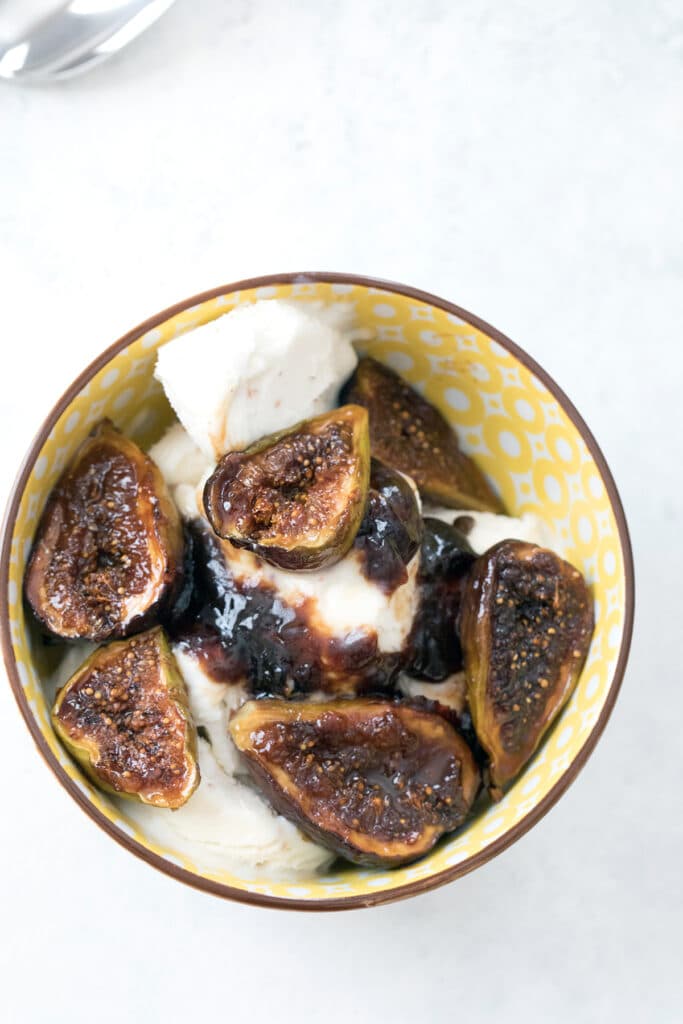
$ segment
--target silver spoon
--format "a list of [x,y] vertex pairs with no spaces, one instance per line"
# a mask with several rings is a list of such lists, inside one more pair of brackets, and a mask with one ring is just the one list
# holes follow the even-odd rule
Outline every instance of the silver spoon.
[[172,4],[175,0],[71,0],[53,5],[51,11],[37,18],[12,35],[6,36],[0,35],[0,77],[17,81],[36,82],[65,78],[93,67],[121,49],[155,22]]

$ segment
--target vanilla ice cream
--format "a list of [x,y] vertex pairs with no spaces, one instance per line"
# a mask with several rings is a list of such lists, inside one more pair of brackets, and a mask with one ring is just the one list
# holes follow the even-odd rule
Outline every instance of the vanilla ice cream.
[[481,554],[502,540],[513,539],[535,544],[552,550],[563,556],[562,544],[554,531],[541,517],[531,513],[524,513],[520,518],[470,510],[456,510],[439,506],[432,507],[426,506],[423,511],[425,516],[437,518],[451,526],[460,516],[465,520],[467,528],[463,530],[475,554]]
[[453,674],[442,681],[435,683],[416,679],[404,673],[400,674],[397,684],[398,691],[407,698],[423,698],[436,701],[460,713],[465,709],[467,698],[467,691],[465,673],[461,671]]
[[[185,805],[174,811],[143,804],[134,800],[113,798],[123,816],[135,822],[148,837],[173,851],[188,856],[202,868],[210,870],[231,869],[246,877],[250,875],[293,878],[326,869],[335,856],[311,841],[292,824],[273,811],[264,799],[241,778],[243,772],[238,753],[228,733],[228,720],[248,696],[244,685],[215,683],[203,670],[199,661],[176,645],[173,652],[187,687],[190,708],[195,724],[201,729],[197,747],[201,782]],[[83,643],[66,650],[47,687],[50,700],[96,649],[96,645]]]
[[294,825],[273,811],[261,796],[248,785],[226,773],[219,764],[209,743],[198,738],[198,759],[201,775],[200,785],[185,805],[176,810],[149,807],[134,801],[119,801],[121,812],[140,826],[146,836],[177,854],[188,856],[201,870],[232,870],[243,878],[258,877],[288,878],[305,877],[328,868],[335,855],[312,842]]
[[237,548],[224,541],[221,546],[228,568],[237,582],[252,587],[264,583],[274,588],[279,598],[292,607],[306,605],[311,626],[326,636],[342,638],[357,633],[372,631],[376,633],[378,652],[383,653],[400,651],[407,641],[419,600],[417,581],[419,553],[414,556],[406,567],[408,580],[389,595],[376,583],[366,577],[363,571],[360,553],[353,549],[336,564],[323,570],[303,573],[283,570],[269,564],[246,550]]
[[272,299],[238,307],[190,333],[176,338],[159,349],[155,373],[176,413],[195,444],[209,460],[216,461],[228,451],[241,450],[262,437],[286,429],[301,420],[330,410],[336,403],[339,389],[355,368],[358,359],[351,343],[354,336],[348,309]]
[[166,432],[159,441],[150,448],[148,453],[159,469],[167,485],[171,491],[179,485],[186,484],[196,486],[197,482],[212,469],[214,464],[193,441],[189,434],[180,423],[175,423]]
[[160,440],[150,447],[148,453],[159,469],[182,518],[188,520],[204,515],[201,499],[201,481],[207,478],[215,464],[207,458],[180,423],[176,423],[167,430]]
[[172,648],[176,663],[185,682],[188,692],[190,710],[195,723],[203,728],[208,738],[214,757],[221,768],[229,775],[240,774],[240,762],[238,753],[228,733],[228,724],[231,716],[249,696],[245,685],[237,683],[226,684],[215,681],[203,670],[201,661],[176,643]]

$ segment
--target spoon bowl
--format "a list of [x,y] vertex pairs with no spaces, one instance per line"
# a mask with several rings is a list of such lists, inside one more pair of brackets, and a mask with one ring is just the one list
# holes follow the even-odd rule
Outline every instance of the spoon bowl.
[[27,83],[67,78],[92,68],[120,50],[148,28],[172,6],[174,0],[73,0],[54,4],[46,11],[44,3],[26,5],[22,0],[21,9],[22,20],[10,20],[11,10],[0,19],[0,78]]

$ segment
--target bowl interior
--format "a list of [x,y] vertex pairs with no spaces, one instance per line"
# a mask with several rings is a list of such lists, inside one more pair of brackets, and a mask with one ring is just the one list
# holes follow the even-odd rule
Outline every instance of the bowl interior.
[[[304,902],[359,897],[365,900],[450,870],[483,853],[532,813],[580,755],[604,707],[614,675],[625,624],[625,556],[605,482],[576,425],[541,380],[504,346],[456,315],[417,298],[365,285],[313,281],[272,285],[223,294],[188,308],[135,338],[92,377],[60,415],[33,464],[21,500],[12,535],[8,590],[9,626],[16,667],[28,708],[54,757],[84,797],[113,828],[160,857],[169,868],[180,867],[200,878],[246,893]],[[58,743],[52,731],[41,681],[49,671],[51,651],[40,642],[22,604],[22,579],[37,520],[49,492],[74,451],[96,421],[106,416],[145,446],[156,439],[171,420],[171,412],[152,372],[157,348],[174,337],[223,314],[243,302],[284,296],[299,301],[348,301],[354,303],[359,322],[375,331],[375,339],[362,348],[393,367],[441,409],[458,433],[463,449],[473,456],[498,489],[511,513],[538,512],[556,528],[569,558],[585,575],[594,591],[596,628],[587,661],[573,696],[541,748],[499,804],[490,806],[460,833],[442,841],[432,853],[417,864],[392,871],[349,869],[288,883],[218,871],[171,848],[160,848],[106,796],[93,788]]]

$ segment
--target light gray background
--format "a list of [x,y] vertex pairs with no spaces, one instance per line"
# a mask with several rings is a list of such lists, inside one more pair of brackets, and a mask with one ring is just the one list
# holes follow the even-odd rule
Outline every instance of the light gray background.
[[521,842],[485,868],[440,891],[383,909],[332,916],[284,914],[221,903],[158,874],[115,845],[63,793],[37,755],[6,687],[0,688],[2,774],[0,1016],[11,1022],[236,1021],[639,1021],[680,1021],[681,913],[681,599],[683,572],[681,511],[683,84],[683,2],[661,0],[469,2],[462,0],[180,0],[158,26],[110,64],[71,84],[37,89],[0,88],[0,232],[1,470],[5,488],[48,406],[89,359],[140,319],[193,292],[248,275],[286,269],[340,269],[389,277],[434,291],[482,315],[527,348],[568,390],[603,446],[621,490],[632,530],[638,568],[638,615],[630,667],[611,724],[588,766],[557,808]]

